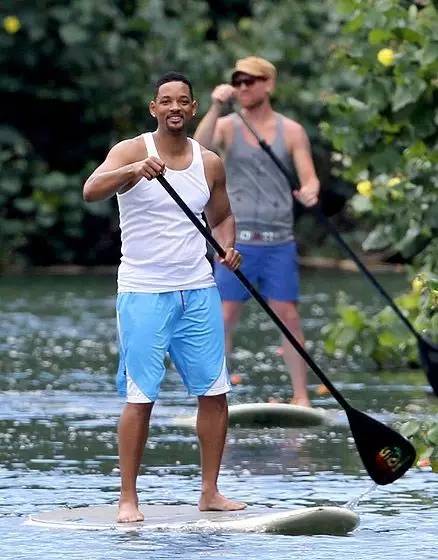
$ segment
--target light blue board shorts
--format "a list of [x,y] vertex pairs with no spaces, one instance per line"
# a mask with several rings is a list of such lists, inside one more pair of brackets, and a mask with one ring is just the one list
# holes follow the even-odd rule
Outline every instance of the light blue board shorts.
[[190,395],[201,396],[208,396],[226,393],[231,389],[225,359],[224,328],[220,296],[216,287],[159,293],[122,292],[117,295],[117,320],[120,350],[120,359],[117,377],[117,388],[120,395],[127,397],[127,402],[144,403],[153,402],[157,399],[165,371],[164,359],[168,352]]

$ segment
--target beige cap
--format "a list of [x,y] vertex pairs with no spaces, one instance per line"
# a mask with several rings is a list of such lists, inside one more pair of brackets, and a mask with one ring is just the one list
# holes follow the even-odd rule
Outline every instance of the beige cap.
[[238,59],[233,70],[232,76],[240,72],[245,73],[252,76],[276,79],[277,73],[275,66],[264,58],[254,56]]

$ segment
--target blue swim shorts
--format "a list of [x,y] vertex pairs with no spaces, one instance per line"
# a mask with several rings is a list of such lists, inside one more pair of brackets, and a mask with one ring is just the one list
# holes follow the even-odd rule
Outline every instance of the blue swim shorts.
[[[296,245],[294,240],[276,245],[253,245],[237,243],[236,247],[242,255],[243,259],[240,269],[253,285],[258,288],[264,298],[282,301],[299,301],[299,280]],[[215,278],[222,300],[235,301],[245,301],[250,298],[250,294],[243,286],[233,272],[220,263],[215,263]]]
[[120,359],[117,377],[117,386],[119,394],[127,397],[127,401],[141,403],[154,402],[158,396],[161,382],[165,374],[164,358],[168,351],[190,395],[207,396],[226,393],[231,389],[225,362],[224,339],[224,329],[220,297],[216,287],[209,288],[158,293],[137,293],[127,292],[119,293],[117,299],[117,320],[120,350]]

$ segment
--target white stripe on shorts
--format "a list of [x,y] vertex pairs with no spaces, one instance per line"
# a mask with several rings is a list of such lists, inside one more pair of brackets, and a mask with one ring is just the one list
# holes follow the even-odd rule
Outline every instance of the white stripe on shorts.
[[127,394],[126,402],[131,403],[140,403],[138,404],[150,403],[152,402],[140,389],[136,384],[127,371],[126,370],[127,386],[126,388]]
[[[220,375],[204,396],[212,396],[227,393],[231,390],[225,357]],[[126,402],[131,403],[143,404],[152,402],[141,390],[136,384],[129,374],[130,373],[126,372],[127,384],[127,389],[126,387],[127,395]]]
[[218,378],[215,382],[205,394],[204,396],[212,396],[227,393],[231,390],[231,387],[228,374],[225,356],[224,359],[222,369],[220,374]]

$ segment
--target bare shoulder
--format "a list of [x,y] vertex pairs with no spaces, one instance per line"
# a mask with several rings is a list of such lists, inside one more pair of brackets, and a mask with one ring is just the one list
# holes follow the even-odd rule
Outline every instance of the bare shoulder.
[[231,113],[227,115],[219,118],[218,121],[218,125],[224,129],[228,129],[228,128],[232,127],[234,116],[233,118],[233,113]]
[[288,134],[292,134],[298,136],[302,135],[306,135],[306,132],[303,126],[298,122],[290,118],[286,117],[284,115],[282,116],[285,130]]
[[204,165],[205,171],[214,175],[224,173],[224,164],[222,158],[213,151],[201,146],[201,154]]
[[233,112],[227,115],[218,119],[218,123],[222,131],[223,137],[224,135],[225,144],[228,144],[232,140],[232,136],[234,128],[233,124],[235,118]]
[[144,141],[142,135],[132,138],[123,140],[114,145],[110,150],[109,155],[123,160],[127,163],[138,161],[147,157],[147,153]]
[[287,145],[291,148],[298,148],[307,147],[309,143],[308,135],[304,127],[298,122],[294,120],[287,117],[283,116],[285,138]]
[[223,161],[221,157],[213,151],[208,149],[201,145],[201,154],[203,161],[205,167],[211,167],[219,169],[222,165],[223,168]]
[[209,186],[210,190],[213,188],[214,184],[220,181],[225,182],[225,171],[224,164],[222,158],[212,151],[205,148],[206,147],[201,146],[201,154],[204,166],[205,175]]

